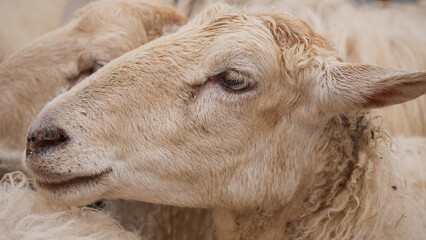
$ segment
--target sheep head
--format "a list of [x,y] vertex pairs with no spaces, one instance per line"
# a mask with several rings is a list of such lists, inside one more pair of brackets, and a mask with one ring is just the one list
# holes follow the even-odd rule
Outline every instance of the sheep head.
[[316,153],[320,141],[328,141],[323,130],[335,115],[406,101],[423,94],[426,88],[425,72],[398,72],[376,67],[351,65],[342,62],[323,38],[315,33],[303,22],[288,14],[252,13],[234,9],[226,5],[214,5],[174,34],[162,37],[118,58],[72,89],[47,105],[29,129],[26,164],[33,172],[38,184],[46,195],[71,204],[83,204],[102,198],[122,198],[182,206],[237,209],[264,206],[284,205],[306,187],[306,180],[315,169]]

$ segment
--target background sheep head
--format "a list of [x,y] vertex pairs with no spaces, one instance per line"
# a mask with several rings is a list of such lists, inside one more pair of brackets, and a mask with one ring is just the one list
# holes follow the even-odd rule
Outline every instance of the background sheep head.
[[341,114],[403,102],[425,93],[425,72],[401,72],[363,65],[343,64],[324,39],[312,31],[305,23],[287,14],[256,14],[230,8],[226,5],[214,5],[174,34],[157,39],[113,61],[99,71],[47,105],[29,129],[26,164],[33,172],[38,184],[47,195],[70,204],[85,204],[101,198],[122,198],[182,206],[240,209],[260,207],[272,208],[285,205],[298,197],[303,197],[313,173],[323,157],[317,153],[326,147],[330,137],[325,132],[332,118]]

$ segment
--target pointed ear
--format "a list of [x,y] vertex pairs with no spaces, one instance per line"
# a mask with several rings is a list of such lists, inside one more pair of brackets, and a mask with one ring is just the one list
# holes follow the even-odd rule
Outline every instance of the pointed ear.
[[335,106],[327,106],[340,112],[344,111],[377,108],[405,102],[418,97],[426,93],[426,71],[400,71],[367,65],[358,65],[340,63],[329,68],[326,75],[328,92],[327,97],[327,103]]

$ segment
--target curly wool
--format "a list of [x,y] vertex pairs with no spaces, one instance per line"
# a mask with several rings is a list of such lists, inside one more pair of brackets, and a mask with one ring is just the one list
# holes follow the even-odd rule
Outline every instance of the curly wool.
[[9,240],[34,240],[49,239],[80,240],[111,239],[130,240],[141,239],[136,234],[126,231],[114,220],[106,214],[97,210],[86,207],[74,207],[58,206],[45,200],[33,187],[31,182],[22,172],[13,172],[5,175],[0,183],[0,239]]
[[299,222],[293,222],[288,224],[286,232],[294,239],[365,239],[366,235],[370,239],[410,239],[410,237],[420,237],[423,233],[422,224],[424,224],[423,211],[410,209],[403,207],[418,205],[420,209],[424,209],[425,202],[420,200],[425,193],[419,184],[425,184],[419,177],[414,180],[406,174],[419,175],[423,168],[421,164],[414,169],[413,164],[420,164],[422,159],[414,159],[426,155],[425,149],[418,146],[413,147],[418,152],[413,152],[412,144],[426,139],[401,138],[398,140],[408,144],[403,148],[397,150],[402,152],[401,156],[396,155],[392,139],[371,121],[369,114],[357,114],[350,116],[338,116],[331,120],[324,133],[324,137],[331,140],[318,147],[323,157],[315,175],[311,181],[311,190],[305,200],[305,214]]

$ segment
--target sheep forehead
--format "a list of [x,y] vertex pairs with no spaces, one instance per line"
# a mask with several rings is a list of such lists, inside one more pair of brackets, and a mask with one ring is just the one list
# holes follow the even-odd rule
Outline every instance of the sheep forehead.
[[[282,9],[276,9],[271,7],[258,9],[259,8],[242,8],[232,7],[222,4],[217,4],[204,12],[204,15],[199,16],[199,20],[193,20],[191,24],[200,24],[206,26],[206,24],[210,28],[218,28],[225,27],[233,31],[231,23],[242,23],[243,26],[249,23],[253,24],[257,23],[258,28],[261,24],[266,30],[266,26],[275,34],[277,30],[282,33],[283,37],[291,37],[291,35],[303,35],[303,37],[314,38],[320,37],[316,34],[315,34],[310,26],[300,19],[291,14],[282,11]],[[324,41],[324,43],[317,43],[320,45],[324,45],[327,49],[329,46],[324,39],[318,39]],[[285,29],[276,29],[280,26],[284,26]]]
[[236,70],[259,80],[266,76],[268,72],[277,71],[279,54],[278,49],[274,45],[273,40],[256,29],[250,33],[248,31],[234,32],[222,35],[217,37],[203,62],[203,66],[211,75],[227,69],[231,69]]
[[169,63],[168,61],[162,62],[159,60],[165,56],[169,59],[175,59],[176,63],[184,61],[189,64],[180,65],[187,70],[201,68],[206,71],[212,73],[216,70],[226,70],[226,68],[235,68],[241,70],[245,70],[252,75],[259,75],[274,66],[278,65],[279,49],[275,43],[273,37],[261,20],[254,16],[248,16],[235,15],[224,15],[213,21],[208,24],[190,24],[176,33],[151,42],[128,54],[121,59],[121,63],[139,63],[144,62],[150,65],[163,65]]
[[[286,48],[290,50],[295,49],[295,45],[304,45],[296,48],[304,50],[305,54],[313,48],[322,49],[318,52],[318,57],[323,58],[329,57],[329,55],[334,55],[334,50],[324,38],[313,31],[306,23],[290,14],[282,13],[272,9],[257,10],[253,11],[250,9],[238,9],[219,5],[219,11],[209,13],[207,18],[203,18],[202,21],[191,21],[185,28],[199,28],[203,33],[209,37],[214,36],[218,43],[224,42],[228,42],[228,45],[223,44],[216,49],[217,52],[224,52],[224,49],[237,48],[243,49],[254,54],[261,54],[259,50],[264,52],[269,50],[271,54],[279,55],[286,54]],[[298,55],[291,59],[296,64]],[[262,46],[260,48],[252,47],[256,45]],[[309,56],[314,57],[311,53]]]

